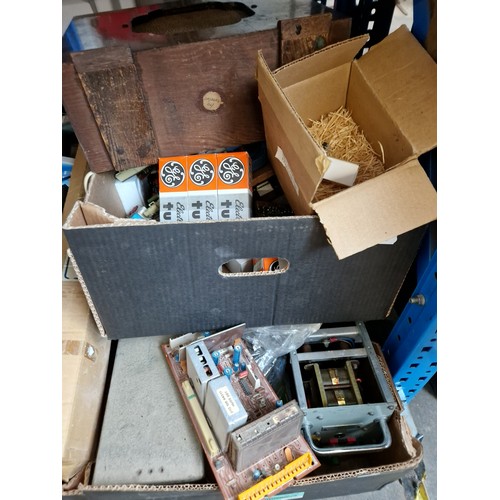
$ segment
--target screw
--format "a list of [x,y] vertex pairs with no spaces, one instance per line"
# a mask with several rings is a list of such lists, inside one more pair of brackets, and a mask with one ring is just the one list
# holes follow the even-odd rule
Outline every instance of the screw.
[[420,294],[419,294],[414,297],[412,297],[409,299],[409,303],[412,304],[421,305],[421,306],[425,305],[425,299],[424,295]]

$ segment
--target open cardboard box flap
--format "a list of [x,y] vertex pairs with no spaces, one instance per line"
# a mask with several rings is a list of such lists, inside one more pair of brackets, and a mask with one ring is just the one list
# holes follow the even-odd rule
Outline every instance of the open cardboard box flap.
[[[264,120],[269,157],[295,214],[318,214],[337,256],[342,259],[437,219],[437,193],[416,158],[437,146],[437,69],[434,61],[408,30],[403,25],[357,60],[352,60],[366,41],[366,35],[327,47],[272,71],[260,52],[257,61],[257,77]],[[324,151],[309,132],[308,123],[342,106],[346,107],[375,150],[384,152],[386,172],[378,177],[346,189],[315,204],[314,197],[328,167]]]
[[364,56],[354,62],[377,97],[386,109],[413,148],[413,154],[417,156],[429,151],[437,146],[437,68],[435,63],[413,35],[408,31],[407,27],[403,25],[369,50]]
[[[351,63],[358,52],[359,52],[369,39],[369,35],[362,35],[350,39],[333,44],[324,49],[305,56],[280,67],[274,71],[274,75],[280,87],[284,89],[300,82],[306,79],[312,78],[329,70],[347,63]],[[259,51],[259,60],[264,61],[262,51]]]
[[[332,197],[313,204],[314,209],[318,215],[328,237],[340,259],[347,257],[408,231],[408,227],[417,227],[434,220],[437,209],[436,202],[436,193],[427,175],[417,160],[411,160],[406,164],[385,174],[355,186]],[[400,217],[393,217],[394,212]],[[365,223],[370,219],[370,224]]]

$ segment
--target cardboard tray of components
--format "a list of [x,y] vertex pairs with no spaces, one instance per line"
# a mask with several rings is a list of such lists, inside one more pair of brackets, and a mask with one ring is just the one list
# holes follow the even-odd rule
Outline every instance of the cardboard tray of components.
[[[402,406],[389,375],[388,381],[398,406],[388,423],[392,441],[391,446],[386,450],[358,455],[344,456],[336,463],[322,459],[320,467],[305,478],[297,481],[286,490],[286,494],[306,499],[313,499],[354,494],[378,490],[387,484],[397,480],[412,472],[423,459],[423,449],[421,443],[412,435],[409,427],[401,413]],[[78,485],[71,490],[63,491],[63,496],[76,496],[94,499],[118,498],[129,499],[142,498],[145,494],[149,498],[186,498],[221,499],[221,494],[215,482],[209,477],[195,483],[171,484],[147,484],[91,485],[92,462],[89,462],[86,475]],[[373,344],[386,374],[389,373],[378,345]],[[178,450],[171,450],[171,454],[182,453]]]

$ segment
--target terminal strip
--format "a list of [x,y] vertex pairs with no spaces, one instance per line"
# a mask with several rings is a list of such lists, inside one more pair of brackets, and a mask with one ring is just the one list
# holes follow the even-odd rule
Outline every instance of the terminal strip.
[[283,469],[273,475],[266,478],[255,485],[238,495],[238,500],[258,500],[265,497],[278,488],[282,488],[287,483],[295,479],[295,477],[312,465],[313,460],[310,453],[306,453],[285,466]]

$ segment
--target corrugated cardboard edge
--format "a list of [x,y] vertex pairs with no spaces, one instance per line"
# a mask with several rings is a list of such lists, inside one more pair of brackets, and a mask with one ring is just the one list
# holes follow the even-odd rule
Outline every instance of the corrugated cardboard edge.
[[[122,226],[154,225],[159,223],[155,220],[140,220],[116,217],[108,212],[101,206],[91,202],[77,200],[62,227],[63,230],[70,230],[74,228],[99,227]],[[84,221],[81,224],[76,221],[78,213]]]
[[[270,112],[278,118],[281,113],[283,107],[287,117],[292,117],[292,120],[284,120],[281,125],[287,128],[289,132],[293,133],[293,129],[303,131],[298,137],[306,137],[304,144],[294,145],[302,150],[306,149],[314,157],[320,156],[322,152],[319,144],[315,141],[307,130],[307,126],[297,112],[287,96],[283,92],[274,74],[266,62],[262,51],[258,51],[256,73],[258,85],[258,97],[263,109],[264,116],[266,114],[265,106],[269,107]],[[306,187],[301,186],[299,190],[295,189],[297,196],[297,200],[291,199],[292,208],[297,212],[304,206],[304,213],[311,214],[312,210],[307,210],[307,206],[312,199],[321,181],[323,173],[316,168],[317,172],[309,173],[310,181]],[[269,131],[266,131],[266,141],[271,162],[276,169],[276,159],[286,172],[286,177],[290,178],[293,185],[297,186],[297,173],[290,168],[290,151],[285,155],[283,148],[283,141],[277,141],[278,151],[270,151],[268,147],[274,147],[269,139]],[[276,94],[280,94],[281,104],[278,99],[272,99]],[[286,162],[282,161],[279,156],[286,156]],[[280,169],[278,167],[278,178]]]
[[[212,483],[198,484],[187,483],[180,485],[115,485],[95,486],[87,485],[87,486],[80,484],[75,493],[83,496],[85,491],[100,491],[143,492],[176,492],[199,491],[217,491],[219,490],[217,485]],[[63,492],[63,496],[75,494],[73,492],[67,491],[69,492]]]
[[[420,442],[415,438],[411,437],[411,432],[405,420],[399,413],[395,413],[393,417],[402,431],[403,443],[411,458],[404,462],[397,462],[397,463],[353,470],[336,473],[325,474],[312,477],[307,477],[296,481],[293,485],[297,487],[361,477],[405,470],[415,469],[423,458],[423,448]],[[197,484],[187,483],[180,485],[112,485],[96,486],[79,484],[77,491],[80,494],[86,491],[159,492],[213,491],[218,491],[218,487],[215,483]]]
[[94,318],[97,327],[101,337],[107,338],[107,335],[98,314],[82,275],[80,271],[77,263],[70,249],[68,249],[67,253],[82,288],[82,290],[89,306],[89,308]]

